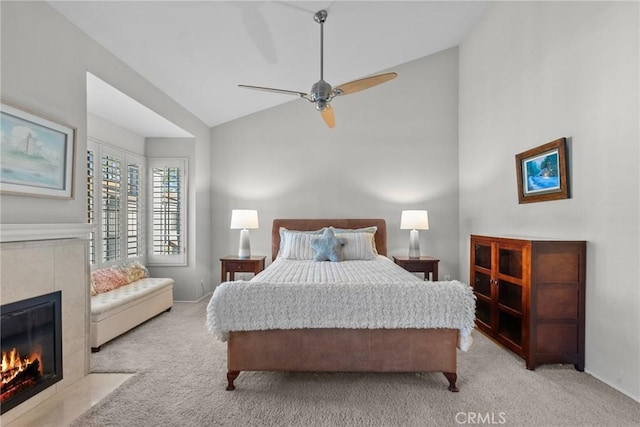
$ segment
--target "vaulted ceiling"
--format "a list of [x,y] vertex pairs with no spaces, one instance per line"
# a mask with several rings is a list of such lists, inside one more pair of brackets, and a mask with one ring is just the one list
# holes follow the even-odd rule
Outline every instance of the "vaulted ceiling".
[[[488,1],[340,1],[53,1],[49,4],[125,63],[208,125],[213,126],[295,99],[291,96],[237,88],[238,83],[307,92],[320,76],[320,27],[313,19],[314,13],[322,8],[329,12],[324,28],[324,79],[335,85],[391,69],[395,66],[458,45],[487,7]],[[110,120],[108,108],[102,106],[99,114]]]

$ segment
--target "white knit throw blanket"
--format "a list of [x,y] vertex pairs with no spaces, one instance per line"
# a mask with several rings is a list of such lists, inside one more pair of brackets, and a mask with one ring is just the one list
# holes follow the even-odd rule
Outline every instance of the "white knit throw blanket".
[[227,341],[229,331],[240,331],[282,329],[327,328],[388,329],[413,328],[449,328],[460,330],[458,348],[465,351],[471,346],[471,332],[474,328],[475,310],[475,298],[469,286],[458,281],[442,282],[408,282],[381,284],[343,283],[314,283],[292,284],[235,281],[224,283],[217,287],[207,307],[207,326],[209,331],[222,341]]

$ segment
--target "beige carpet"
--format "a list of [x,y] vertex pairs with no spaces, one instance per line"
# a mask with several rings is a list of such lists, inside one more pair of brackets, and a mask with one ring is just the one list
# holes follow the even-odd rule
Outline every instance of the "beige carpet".
[[447,381],[441,373],[414,374],[304,373],[242,372],[236,381],[236,391],[226,392],[226,346],[208,334],[204,325],[207,300],[196,303],[176,303],[172,311],[163,314],[104,346],[101,352],[91,355],[94,372],[136,372],[136,375],[74,422],[73,426],[307,426],[430,426],[483,425],[537,426],[637,426],[640,419],[640,404],[584,373],[577,372],[569,365],[543,366],[532,372],[525,369],[523,361],[474,331],[475,342],[468,353],[459,353],[458,385],[461,392],[453,394],[447,390]]

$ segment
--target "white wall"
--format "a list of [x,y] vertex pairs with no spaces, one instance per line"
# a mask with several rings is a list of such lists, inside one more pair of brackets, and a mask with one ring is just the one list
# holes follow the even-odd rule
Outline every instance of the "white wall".
[[419,208],[429,210],[431,230],[420,232],[422,253],[441,258],[441,275],[458,273],[458,262],[457,79],[457,47],[396,67],[399,77],[392,81],[359,93],[334,99],[332,103],[336,116],[336,128],[328,129],[313,105],[301,99],[212,128],[212,182],[213,252],[215,258],[238,252],[238,230],[229,230],[231,209],[247,208],[258,209],[260,229],[251,231],[252,253],[270,256],[271,223],[274,218],[347,217],[379,217],[387,220],[389,255],[407,255],[409,230],[399,230],[400,214],[403,209]]
[[121,127],[95,114],[87,113],[87,133],[89,138],[129,151],[129,152],[143,156],[145,152],[145,138],[127,129]]
[[77,128],[75,200],[67,201],[4,195],[0,196],[1,223],[86,223],[86,195],[84,191],[86,179],[86,160],[87,118],[86,72],[88,71],[188,132],[194,136],[195,161],[189,165],[196,177],[193,181],[193,193],[189,200],[189,207],[196,217],[189,225],[194,237],[189,243],[189,266],[177,268],[166,273],[182,278],[175,288],[181,289],[180,298],[194,299],[202,295],[200,280],[211,283],[210,225],[210,131],[206,125],[111,54],[44,2],[0,2],[1,14],[1,78],[2,100]]
[[[174,157],[187,159],[187,168],[188,172],[186,185],[188,205],[187,222],[187,267],[163,267],[157,266],[149,267],[150,275],[157,277],[174,277],[174,296],[175,300],[189,301],[196,300],[211,291],[211,263],[209,247],[210,243],[208,236],[197,236],[198,228],[193,226],[199,220],[205,219],[210,220],[210,206],[200,206],[200,210],[188,201],[199,198],[196,192],[198,185],[194,185],[199,181],[197,170],[196,141],[192,138],[146,138],[145,156],[150,159],[156,157]],[[207,245],[207,250],[198,250],[193,242]],[[195,258],[199,256],[203,259]]]
[[[460,237],[461,274],[468,278],[468,235],[472,233],[513,234],[541,237],[555,237],[588,241],[586,312],[586,371],[636,399],[640,399],[640,296],[638,283],[639,263],[639,102],[639,5],[635,2],[500,2],[494,6],[460,47]],[[568,137],[572,199],[518,205],[514,155],[560,137]]]
[[[86,66],[83,56],[83,47],[78,44],[79,31],[67,23],[63,18],[48,7],[38,3],[20,4],[2,1],[1,5],[1,77],[2,101],[57,122],[77,128],[77,149],[86,148],[86,99],[85,76]],[[3,223],[75,223],[86,222],[86,198],[83,192],[76,191],[76,198],[72,200],[59,200],[7,195],[0,195],[0,212]],[[76,189],[85,187],[86,175],[76,173],[74,181]],[[76,164],[85,163],[84,156],[76,157]]]

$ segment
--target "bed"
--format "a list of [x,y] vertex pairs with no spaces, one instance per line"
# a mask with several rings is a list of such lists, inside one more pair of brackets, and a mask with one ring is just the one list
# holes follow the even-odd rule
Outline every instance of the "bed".
[[[241,371],[414,372],[442,372],[448,381],[448,390],[457,392],[457,350],[469,348],[474,323],[475,299],[468,286],[460,282],[425,282],[396,265],[387,258],[386,222],[381,219],[275,219],[272,228],[272,264],[250,281],[226,282],[217,287],[207,309],[207,326],[214,335],[227,343],[227,390],[235,390],[234,382]],[[370,233],[375,257],[362,260],[353,258],[342,262],[321,262],[282,255],[286,245],[282,239],[299,238],[292,233],[306,234],[309,240],[317,240],[328,227],[351,249],[358,247],[351,238],[366,246],[359,233]],[[435,308],[426,309],[416,303],[423,300]]]

